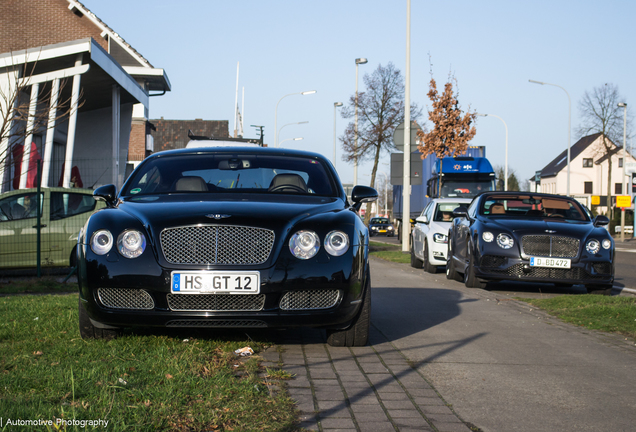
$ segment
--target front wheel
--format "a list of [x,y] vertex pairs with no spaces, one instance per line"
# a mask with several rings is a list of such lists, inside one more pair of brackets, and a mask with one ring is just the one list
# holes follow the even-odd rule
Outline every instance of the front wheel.
[[349,347],[360,346],[364,346],[368,343],[370,328],[371,296],[371,286],[369,281],[366,292],[361,312],[348,330],[327,330],[327,343],[331,346]]
[[425,241],[423,266],[425,271],[433,274],[437,272],[437,266],[431,264],[430,261],[429,251],[428,247],[428,243],[429,242]]
[[469,244],[467,252],[469,256],[469,261],[468,268],[466,269],[464,282],[466,287],[471,288],[484,288],[486,285],[486,283],[481,281],[475,276],[474,269],[474,255],[471,251],[471,245]]
[[411,267],[418,269],[421,269],[423,264],[422,260],[421,260],[415,255],[414,248],[414,243],[411,238],[411,245],[410,249],[411,253]]
[[112,339],[118,336],[119,331],[115,329],[107,329],[94,326],[83,306],[80,299],[78,304],[79,322],[79,328],[81,339],[102,339],[107,340]]

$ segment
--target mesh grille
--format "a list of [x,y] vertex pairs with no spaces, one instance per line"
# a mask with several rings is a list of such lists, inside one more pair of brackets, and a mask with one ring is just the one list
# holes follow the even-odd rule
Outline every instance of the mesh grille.
[[320,309],[325,309],[330,308],[336,305],[339,299],[339,290],[309,290],[307,291],[303,291],[289,292],[284,295],[280,302],[280,308],[284,310],[297,310]]
[[574,238],[559,236],[537,235],[522,236],[522,246],[524,254],[531,256],[558,257],[576,257],[578,254],[580,241]]
[[106,308],[121,309],[136,309],[147,310],[154,309],[154,302],[149,293],[143,290],[135,289],[109,288],[99,288],[97,293],[100,301]]
[[481,262],[481,266],[484,267],[499,267],[508,263],[508,259],[507,257],[499,256],[493,256],[487,255],[482,257]]
[[487,270],[491,273],[496,274],[501,274],[521,279],[528,278],[548,278],[557,280],[562,279],[593,279],[606,277],[602,275],[591,275],[582,268],[576,267],[568,269],[556,268],[529,267],[529,272],[524,272],[524,264],[517,264],[502,270]]
[[168,294],[167,298],[169,309],[177,311],[259,311],[263,309],[265,300],[265,294],[252,295],[238,294],[234,295],[226,294]]
[[172,264],[261,264],[268,259],[274,243],[274,232],[266,229],[239,226],[210,225],[206,226],[193,226],[164,229],[161,234],[161,245],[165,259]]
[[168,327],[188,327],[211,328],[241,328],[268,327],[265,322],[258,320],[172,320],[165,325]]

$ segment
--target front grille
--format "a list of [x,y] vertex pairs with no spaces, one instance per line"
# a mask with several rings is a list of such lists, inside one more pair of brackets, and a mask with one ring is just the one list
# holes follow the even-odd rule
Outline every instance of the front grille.
[[572,258],[578,255],[580,240],[575,238],[560,236],[538,235],[528,235],[522,237],[522,248],[525,255],[532,256]]
[[496,256],[486,255],[482,257],[481,262],[481,266],[484,267],[499,267],[503,265],[507,264],[509,258],[501,256]]
[[280,308],[284,310],[300,310],[321,309],[325,309],[333,307],[336,305],[339,299],[339,290],[308,290],[306,291],[297,291],[285,293],[280,302]]
[[211,225],[203,226],[189,226],[164,229],[161,233],[161,246],[165,259],[172,264],[242,264],[246,265],[261,264],[267,260],[271,252],[274,242],[274,232],[266,229],[240,226]]
[[175,320],[167,322],[166,327],[188,327],[211,328],[260,328],[267,327],[267,325],[264,321],[256,320]]
[[489,273],[495,274],[499,274],[517,278],[521,280],[525,278],[536,278],[562,280],[565,279],[573,279],[577,280],[602,278],[605,276],[591,275],[582,268],[576,267],[568,269],[556,268],[531,267],[524,272],[524,264],[516,264],[514,265],[502,270],[488,270]]
[[171,310],[178,311],[259,311],[263,309],[265,301],[265,294],[259,294],[253,295],[241,294],[167,294],[168,305]]
[[98,298],[102,305],[108,308],[118,309],[139,310],[147,310],[154,309],[154,301],[148,292],[144,290],[136,289],[110,288],[99,288],[97,292]]

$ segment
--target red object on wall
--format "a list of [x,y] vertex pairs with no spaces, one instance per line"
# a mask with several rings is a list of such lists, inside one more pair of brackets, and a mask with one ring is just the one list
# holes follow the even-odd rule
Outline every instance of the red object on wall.
[[[36,187],[37,161],[42,159],[38,151],[36,144],[32,142],[29,160],[29,168],[27,176],[27,181],[26,188],[31,188]],[[14,168],[13,189],[19,189],[23,157],[24,147],[16,144],[12,149],[14,161]]]
[[[83,188],[83,182],[82,182],[80,174],[79,169],[77,166],[73,166],[71,170],[71,177],[70,182],[74,184],[71,187]],[[60,178],[58,183],[58,187],[62,187],[63,183],[63,179],[65,168],[65,163],[63,163]]]

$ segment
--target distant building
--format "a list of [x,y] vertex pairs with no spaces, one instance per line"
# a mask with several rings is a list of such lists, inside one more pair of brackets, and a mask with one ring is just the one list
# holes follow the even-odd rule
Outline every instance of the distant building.
[[[599,133],[580,138],[570,149],[570,195],[582,199],[590,208],[591,202],[590,197],[594,195],[599,196],[603,207],[607,205],[608,161],[611,157],[612,166],[611,181],[611,196],[629,194],[629,191],[623,190],[623,183],[631,184],[631,176],[623,181],[623,155],[622,148],[611,142],[613,148],[607,156]],[[567,191],[567,150],[565,150],[541,170],[536,179],[539,183],[537,191],[565,195]],[[636,160],[631,154],[627,153],[628,162],[636,162]]]
[[152,133],[155,151],[160,151],[174,149],[184,148],[189,141],[188,134],[190,130],[193,135],[220,138],[229,138],[229,120],[204,120],[200,119],[190,120],[166,120],[162,118],[150,120],[154,127]]

